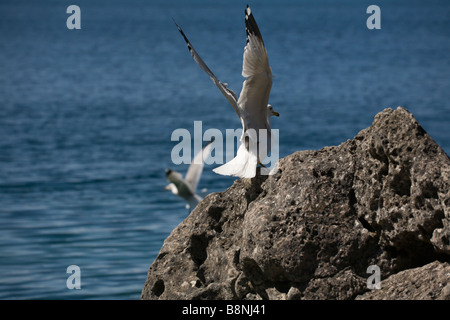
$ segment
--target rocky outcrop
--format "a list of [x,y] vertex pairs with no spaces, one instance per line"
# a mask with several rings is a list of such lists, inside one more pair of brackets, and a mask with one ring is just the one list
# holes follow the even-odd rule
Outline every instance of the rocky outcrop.
[[[280,160],[278,172],[273,175],[238,180],[225,192],[209,194],[197,207],[168,237],[150,268],[141,299],[379,299],[448,298],[444,277],[449,278],[447,263],[450,259],[450,159],[406,109],[400,107],[395,110],[387,109],[376,115],[372,126],[362,131],[353,139],[334,147],[326,147],[320,150],[297,152]],[[442,284],[442,291],[428,294],[413,293],[414,289],[421,290],[426,282],[416,286],[432,270],[437,274],[435,286]],[[369,290],[367,284],[367,268],[372,265],[378,266],[381,274],[381,289]],[[388,289],[394,285],[408,286],[409,290],[399,291]]]
[[450,264],[436,261],[424,266],[405,270],[391,276],[380,284],[380,290],[373,290],[357,297],[360,300],[412,300],[450,300]]

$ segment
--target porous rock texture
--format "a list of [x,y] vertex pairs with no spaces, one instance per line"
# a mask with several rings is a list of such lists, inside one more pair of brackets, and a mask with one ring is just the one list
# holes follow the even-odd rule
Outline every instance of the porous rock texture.
[[380,290],[372,290],[357,297],[358,300],[446,300],[450,300],[450,264],[435,261],[424,266],[405,270],[393,275],[380,283]]
[[[280,160],[278,172],[270,176],[259,175],[252,179],[239,179],[226,191],[208,195],[168,237],[148,272],[148,276],[141,295],[142,299],[398,299],[449,299],[447,282],[450,277],[450,159],[406,109],[399,107],[395,110],[386,109],[375,116],[372,126],[362,131],[353,139],[333,147],[326,147],[317,151],[299,151]],[[372,265],[378,266],[381,274],[381,289],[369,290],[367,268]],[[406,291],[393,290],[392,285],[408,286]],[[430,292],[423,294],[423,287],[430,288]]]

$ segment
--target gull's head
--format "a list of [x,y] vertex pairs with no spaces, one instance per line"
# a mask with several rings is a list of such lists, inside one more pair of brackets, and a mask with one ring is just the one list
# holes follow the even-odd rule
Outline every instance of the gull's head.
[[268,115],[269,117],[271,116],[275,116],[279,117],[280,116],[278,112],[277,112],[273,109],[272,105],[268,104],[267,107],[268,111]]
[[[166,178],[169,182],[174,183],[176,179],[177,175],[177,172],[173,171],[169,169],[167,169],[165,170]],[[166,190],[171,190],[171,188],[166,187]]]

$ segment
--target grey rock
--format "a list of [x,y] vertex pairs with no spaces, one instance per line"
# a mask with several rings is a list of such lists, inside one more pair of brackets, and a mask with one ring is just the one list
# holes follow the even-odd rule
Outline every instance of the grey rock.
[[385,280],[381,281],[380,290],[374,289],[356,298],[358,300],[450,300],[450,264],[436,261],[423,266],[416,268],[405,270],[391,276]]
[[450,261],[450,159],[406,109],[400,107],[395,110],[387,109],[376,115],[372,126],[362,131],[353,139],[334,147],[326,147],[317,151],[300,151],[281,159],[278,171],[275,175],[236,180],[225,192],[209,194],[186,219],[171,232],[151,266],[141,295],[141,299],[354,299],[370,291],[367,287],[367,266],[378,265],[383,279],[408,269],[413,273],[416,268],[437,260]]

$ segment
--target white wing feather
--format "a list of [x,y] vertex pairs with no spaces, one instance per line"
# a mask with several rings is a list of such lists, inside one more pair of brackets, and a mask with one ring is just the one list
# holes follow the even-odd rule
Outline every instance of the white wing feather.
[[[249,148],[244,142],[244,136],[246,131],[251,128],[256,130],[256,143],[259,144],[259,129],[267,129],[270,141],[270,121],[267,114],[267,108],[272,82],[272,71],[270,67],[267,52],[260,32],[249,6],[246,7],[245,14],[245,21],[247,37],[247,43],[244,49],[242,74],[246,79],[243,83],[242,89],[238,100],[233,90],[228,89],[227,85],[219,81],[197,53],[178,24],[174,21],[179,31],[185,40],[192,56],[201,69],[207,73],[215,84],[221,91],[230,103],[241,120],[244,131],[241,140],[241,145],[238,150],[236,157],[227,163],[213,170],[215,172],[224,175],[229,175],[248,178],[253,178],[256,174],[256,169],[258,162],[258,148]],[[194,187],[199,180],[191,179]],[[186,179],[187,180],[191,168],[190,167]],[[266,148],[270,148],[270,143]]]
[[228,101],[235,111],[238,116],[240,116],[237,101],[238,99],[236,95],[232,90],[228,88],[226,83],[221,82],[213,73],[203,60],[198,54],[188,39],[179,25],[174,21],[174,22],[185,41],[187,45],[188,49],[192,56],[194,60],[205,73],[207,73],[213,82],[219,89]]
[[256,130],[263,129],[267,129],[267,106],[269,99],[270,92],[272,84],[272,72],[269,63],[268,57],[261,34],[249,6],[245,12],[245,19],[247,38],[247,43],[244,49],[242,75],[246,77],[239,97],[238,104],[241,110],[244,122],[247,128],[252,128]]
[[205,159],[210,155],[212,144],[210,141],[194,158],[189,167],[184,180],[191,190],[193,194],[195,194],[197,186],[201,176],[203,169]]

